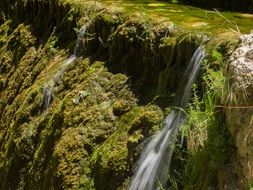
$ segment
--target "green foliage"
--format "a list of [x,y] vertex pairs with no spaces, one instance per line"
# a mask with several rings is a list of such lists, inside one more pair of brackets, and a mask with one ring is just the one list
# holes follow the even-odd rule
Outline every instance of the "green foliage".
[[212,51],[212,56],[213,60],[219,62],[217,63],[222,63],[223,62],[223,58],[222,54],[215,49]]
[[249,185],[249,190],[253,190],[253,183],[252,181]]
[[[10,20],[2,25],[0,31],[0,109],[0,189],[90,189],[117,189],[131,174],[131,170],[141,151],[140,143],[160,127],[163,115],[159,107],[149,104],[145,106],[137,106],[138,101],[134,93],[137,91],[143,93],[152,93],[150,88],[156,86],[159,74],[164,67],[163,59],[174,58],[174,54],[161,53],[160,47],[173,49],[176,45],[178,63],[185,63],[188,59],[201,36],[187,32],[178,39],[173,37],[168,41],[164,41],[160,45],[160,37],[174,35],[174,28],[158,30],[149,17],[145,17],[139,22],[139,18],[126,21],[117,13],[113,13],[100,9],[99,4],[79,0],[43,1],[21,1],[10,7],[14,12],[8,13],[19,22],[24,21],[32,26],[15,23],[18,27],[13,31]],[[206,66],[204,79],[207,91],[202,99],[197,96],[197,89],[195,88],[194,102],[189,106],[189,121],[183,133],[194,140],[193,146],[187,154],[186,167],[182,182],[190,186],[205,174],[206,159],[212,170],[216,170],[225,161],[226,147],[224,140],[225,128],[219,124],[223,121],[216,119],[214,105],[220,100],[219,93],[224,79],[221,73],[211,67]],[[93,19],[87,31],[92,34],[92,38],[87,44],[87,50],[89,54],[93,54],[97,51],[99,58],[93,56],[89,59],[80,58],[67,67],[63,75],[56,82],[55,86],[54,99],[45,113],[41,113],[40,104],[43,94],[43,85],[47,83],[64,63],[67,50],[60,50],[61,47],[73,47],[73,33],[76,38],[73,28],[86,22]],[[170,20],[183,22],[180,16],[174,12],[180,11],[182,15],[182,6],[175,5],[172,14],[168,14],[168,4],[159,3],[158,5]],[[176,177],[171,176],[169,180],[174,189],[180,188]],[[220,53],[214,51],[212,56],[220,65],[222,57]],[[145,0],[144,4],[152,11],[154,6]],[[135,3],[130,3],[129,9],[134,13]],[[187,13],[189,17],[192,12],[191,8],[187,8]],[[92,62],[96,59],[108,60],[106,63],[99,61]],[[179,71],[164,73],[173,76]],[[197,16],[201,17],[202,11],[198,9]],[[170,81],[173,91],[175,81]],[[133,85],[129,87],[129,77]],[[166,99],[173,96],[165,94]],[[141,94],[139,100],[144,99]],[[32,10],[26,9],[33,6]]]
[[212,65],[205,60],[203,63],[204,74],[203,75],[203,80],[205,87],[203,96],[200,98],[197,93],[197,85],[194,86],[194,98],[187,111],[188,115],[188,120],[184,128],[184,133],[187,138],[187,148],[186,157],[183,162],[184,166],[184,170],[182,176],[181,176],[184,189],[206,189],[216,181],[217,172],[223,165],[228,160],[230,152],[233,150],[233,141],[228,132],[224,119],[224,115],[223,110],[217,109],[216,105],[220,104],[225,82],[225,78],[223,74],[223,60],[222,56],[218,51],[214,50],[212,54],[212,60],[219,62],[219,68],[213,68]]
[[[172,175],[169,176],[170,190],[179,190],[178,184],[178,180],[180,179],[177,179]],[[161,185],[160,183],[159,183],[161,190],[165,190]]]

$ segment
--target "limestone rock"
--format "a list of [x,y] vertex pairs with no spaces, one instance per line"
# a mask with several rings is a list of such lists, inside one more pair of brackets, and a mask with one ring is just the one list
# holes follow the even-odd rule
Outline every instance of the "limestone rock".
[[241,168],[242,173],[238,174],[239,182],[240,186],[239,189],[248,189],[250,183],[253,179],[253,113],[253,34],[248,34],[240,37],[240,43],[239,47],[235,50],[231,56],[230,60],[230,64],[228,70],[228,83],[226,93],[226,101],[227,105],[226,114],[228,126],[231,133],[235,140],[238,153],[237,157],[239,161],[238,167],[242,167]]

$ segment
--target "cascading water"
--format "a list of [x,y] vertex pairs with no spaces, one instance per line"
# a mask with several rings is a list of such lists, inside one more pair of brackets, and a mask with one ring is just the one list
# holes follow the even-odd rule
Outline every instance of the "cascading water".
[[59,80],[64,73],[68,66],[74,62],[77,58],[80,55],[83,42],[83,37],[86,32],[88,25],[89,27],[90,22],[87,22],[86,24],[81,27],[77,36],[78,36],[75,47],[74,52],[68,59],[66,59],[64,63],[47,83],[43,86],[42,95],[43,96],[42,99],[41,104],[40,102],[41,112],[45,112],[53,100],[54,96],[55,85],[58,80],[59,82]]
[[182,109],[173,109],[171,113],[167,117],[164,122],[164,128],[158,133],[154,137],[151,141],[147,144],[142,153],[136,169],[135,174],[130,185],[129,190],[152,190],[159,189],[159,185],[156,185],[156,181],[162,184],[166,184],[168,177],[172,155],[177,136],[185,120],[186,116],[182,110],[186,105],[189,102],[191,94],[191,89],[192,85],[196,78],[200,67],[200,63],[204,57],[205,53],[204,49],[201,45],[195,52],[190,61],[183,78],[181,82],[183,91],[183,93],[181,89],[177,94],[176,105]]

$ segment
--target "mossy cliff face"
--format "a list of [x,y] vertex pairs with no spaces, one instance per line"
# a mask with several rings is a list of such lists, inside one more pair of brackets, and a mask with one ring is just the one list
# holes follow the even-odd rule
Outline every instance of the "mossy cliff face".
[[90,55],[95,58],[105,60],[106,65],[111,72],[116,73],[124,73],[131,77],[131,83],[138,95],[143,97],[141,101],[145,102],[149,101],[158,94],[164,91],[173,93],[177,87],[176,81],[180,78],[187,63],[198,46],[209,39],[206,34],[199,34],[189,31],[184,31],[177,29],[174,25],[168,24],[164,26],[154,25],[150,20],[144,19],[140,19],[128,18],[116,12],[100,10],[90,23],[84,38],[85,40],[83,45],[84,53]]
[[37,37],[36,45],[46,43],[48,38],[53,31],[58,39],[58,46],[66,48],[66,46],[70,46],[70,48],[74,48],[72,43],[76,37],[75,29],[77,24],[77,20],[81,18],[88,20],[89,13],[86,18],[80,13],[84,11],[89,12],[85,9],[92,9],[89,7],[94,6],[84,1],[83,6],[77,5],[77,2],[75,1],[68,2],[67,0],[18,0],[16,1],[12,0],[8,1],[4,0],[1,0],[0,10],[2,11],[2,15],[0,19],[1,24],[9,19],[13,21],[11,25],[15,28],[18,24],[23,23],[27,25],[31,25],[31,32]]
[[119,26],[115,32],[110,49],[109,68],[114,72],[124,72],[131,76],[132,83],[137,91],[144,97],[144,101],[150,100],[150,95],[153,96],[164,91],[172,93],[177,89],[177,84],[175,82],[182,74],[187,62],[191,57],[197,47],[203,40],[203,36],[189,32],[184,32],[180,33],[177,29],[170,25],[160,28],[158,28],[149,21],[142,20],[137,22],[134,18]]
[[[187,64],[197,47],[205,41],[211,47],[218,44],[215,40],[210,40],[207,35],[181,30],[170,24],[162,27],[154,24],[149,19],[131,19],[117,12],[105,9],[86,2],[70,1],[30,1],[12,1],[12,6],[4,6],[10,2],[4,1],[1,5],[6,16],[1,22],[0,35],[0,183],[0,189],[89,189],[106,190],[127,189],[128,180],[132,175],[134,166],[143,147],[141,143],[155,132],[160,129],[164,118],[163,109],[172,106],[172,100],[179,86],[179,81]],[[65,61],[74,50],[76,36],[74,28],[80,28],[85,25],[87,29],[78,46],[78,57],[68,66]],[[44,92],[45,88],[53,79],[54,84],[52,92],[52,98],[47,108],[43,109]],[[56,74],[63,68],[61,75]]]
[[[69,66],[55,88],[54,99],[47,111],[42,114],[41,107],[43,85],[52,77],[59,66],[66,58],[66,52],[53,49],[51,40],[44,46],[34,47],[35,37],[30,33],[30,28],[21,24],[13,31],[9,35],[5,35],[6,40],[1,49],[1,132],[0,179],[1,189],[73,189],[77,188],[84,189],[115,189],[122,184],[131,171],[133,164],[136,159],[136,152],[135,148],[145,137],[150,135],[159,125],[163,117],[161,110],[156,106],[137,106],[135,97],[129,88],[127,82],[128,78],[122,74],[113,74],[108,72],[103,62],[92,62],[87,59],[79,59]],[[104,178],[109,175],[110,181]]]

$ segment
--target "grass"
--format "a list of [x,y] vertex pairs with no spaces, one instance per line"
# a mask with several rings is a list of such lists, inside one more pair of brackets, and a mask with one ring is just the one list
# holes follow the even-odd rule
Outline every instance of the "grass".
[[146,15],[156,22],[168,23],[172,22],[184,29],[199,30],[206,32],[210,32],[215,34],[224,33],[231,33],[231,29],[235,29],[230,25],[236,26],[241,33],[248,33],[252,29],[253,25],[253,15],[247,14],[224,12],[221,13],[216,11],[209,11],[202,9],[186,5],[184,5],[174,2],[169,3],[167,2],[162,2],[147,0],[136,0],[132,1],[128,0],[127,1],[111,0],[101,1],[104,4],[112,8],[116,7],[131,16],[142,15]]
[[[217,172],[227,161],[234,147],[232,138],[231,138],[226,126],[224,119],[224,113],[220,110],[216,108],[216,105],[220,103],[222,98],[225,82],[225,77],[223,71],[225,63],[221,54],[216,49],[212,53],[211,58],[215,63],[219,62],[218,66],[214,68],[210,62],[204,60],[202,65],[203,69],[203,82],[204,87],[202,96],[200,96],[198,91],[199,86],[195,84],[193,88],[193,98],[187,109],[188,119],[183,129],[183,134],[187,140],[185,153],[174,153],[180,157],[182,168],[178,170],[176,176],[170,176],[169,181],[173,187],[180,186],[187,190],[197,190],[206,189],[217,184]],[[172,177],[179,179],[175,186],[175,181],[171,181]]]
[[241,35],[240,29],[239,28],[236,22],[234,21],[232,21],[228,19],[220,12],[216,9],[214,9],[213,13],[217,14],[219,16],[224,19],[224,21],[223,25],[229,25],[226,27],[229,27],[227,28],[238,35],[238,36]]

